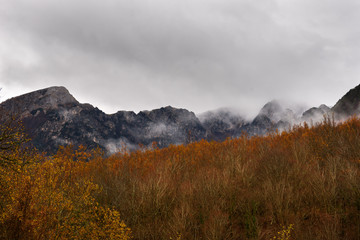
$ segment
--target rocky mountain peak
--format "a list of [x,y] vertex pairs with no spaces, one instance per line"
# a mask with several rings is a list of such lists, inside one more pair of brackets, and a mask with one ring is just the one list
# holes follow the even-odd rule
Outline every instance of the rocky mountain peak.
[[114,114],[109,115],[96,108],[89,104],[81,104],[63,87],[50,87],[13,98],[1,103],[0,108],[7,114],[0,114],[5,120],[9,115],[14,115],[23,122],[26,132],[32,140],[33,145],[39,149],[49,152],[56,152],[59,145],[65,145],[72,144],[76,146],[82,144],[90,148],[99,147],[105,149],[109,152],[114,152],[126,146],[127,149],[136,149],[140,143],[145,146],[151,146],[152,142],[156,142],[159,147],[165,147],[171,144],[179,144],[187,142],[196,141],[205,138],[206,131],[194,113],[184,109],[179,109],[169,106],[149,111],[144,111],[137,114],[130,111],[120,111]]
[[154,141],[160,147],[165,147],[171,144],[183,144],[202,139],[222,141],[229,137],[231,138],[241,136],[244,132],[251,136],[265,134],[275,129],[286,130],[298,122],[307,121],[315,122],[323,119],[324,115],[333,111],[340,116],[345,117],[360,113],[360,85],[350,91],[331,109],[325,105],[309,109],[300,116],[301,113],[295,113],[281,105],[278,101],[274,100],[265,104],[258,114],[252,121],[248,121],[234,111],[227,109],[220,109],[204,113],[198,117],[192,112],[185,109],[181,109],[168,106],[153,110],[136,113],[131,111],[122,111],[109,115],[89,104],[81,104],[63,87],[52,87],[25,94],[8,100],[0,104],[0,110],[5,112],[0,115],[0,120],[6,120],[9,116],[13,115],[23,122],[26,130],[33,143],[38,149],[50,152],[55,152],[59,145],[66,145],[70,144],[77,145],[83,144],[90,148],[101,147],[109,152],[116,152],[125,145],[127,149],[137,149],[139,144],[150,147]]
[[279,116],[283,113],[283,109],[279,102],[277,100],[273,100],[267,103],[266,103],[260,111],[258,115],[259,117],[261,116],[265,116],[271,120],[271,121],[275,122],[279,121],[281,117]]
[[151,111],[146,111],[140,112],[143,114],[153,121],[171,122],[175,123],[179,123],[191,121],[198,121],[198,120],[194,113],[189,111],[185,109],[180,109],[169,106],[168,106],[157,109],[155,109]]
[[311,122],[318,122],[324,119],[325,116],[329,113],[331,109],[327,106],[324,104],[323,104],[318,107],[313,107],[305,111],[302,115],[301,119],[302,121]]
[[324,104],[321,104],[318,108],[322,110],[328,112],[326,111],[330,111],[331,108]]
[[75,105],[80,104],[69,92],[65,87],[51,87],[42,89],[13,98],[6,101],[1,104],[5,109],[10,111],[16,114],[21,114],[22,118],[33,111],[37,109],[41,109],[45,111],[49,109],[55,109],[61,106],[71,105]]
[[235,137],[241,135],[242,128],[246,122],[243,116],[242,116],[234,110],[229,109],[225,108],[220,109],[206,112],[199,115],[199,119],[204,127],[207,131],[208,139],[222,141],[229,137]]
[[337,116],[338,117],[348,117],[355,114],[356,115],[360,114],[360,85],[359,85],[349,91],[338,101],[332,109],[332,110]]

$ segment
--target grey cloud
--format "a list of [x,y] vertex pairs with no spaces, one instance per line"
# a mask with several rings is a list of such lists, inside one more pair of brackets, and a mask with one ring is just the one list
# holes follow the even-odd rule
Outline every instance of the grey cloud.
[[124,138],[119,138],[121,139],[109,139],[104,142],[101,143],[105,148],[107,152],[107,153],[112,154],[119,152],[128,152],[133,151],[139,149],[139,146],[135,144],[129,142],[128,139]]
[[276,98],[282,98],[314,105],[325,103],[331,105],[350,88],[358,84],[360,52],[359,41],[360,35],[357,25],[360,19],[358,2],[354,0],[337,1],[333,0],[312,1],[308,0],[263,0],[259,1],[241,0],[222,1],[218,0],[169,1],[165,0],[139,1],[92,0],[62,1],[19,0],[15,1],[0,0],[0,21],[5,24],[0,33],[0,83],[7,87],[21,86],[34,89],[51,85],[64,85],[81,101],[89,102],[108,112],[123,109],[136,111],[169,105],[186,108],[198,112],[225,106],[235,107],[253,115],[267,101]]

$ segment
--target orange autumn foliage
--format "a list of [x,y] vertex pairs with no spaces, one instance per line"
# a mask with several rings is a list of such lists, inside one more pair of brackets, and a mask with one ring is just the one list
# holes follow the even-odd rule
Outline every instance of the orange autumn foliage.
[[284,226],[296,226],[292,233],[294,239],[357,239],[360,235],[360,150],[360,119],[353,118],[339,125],[330,119],[325,119],[322,123],[315,126],[303,125],[294,127],[289,131],[272,133],[263,137],[258,136],[250,138],[246,136],[221,142],[212,142],[202,141],[185,145],[173,146],[163,149],[144,149],[134,152],[125,152],[116,154],[104,159],[92,161],[94,180],[106,190],[100,201],[117,207],[134,231],[134,239],[175,239],[179,234],[185,239],[270,239]]
[[49,158],[45,158],[40,155],[33,155],[30,164],[24,165],[17,171],[8,171],[2,169],[2,180],[7,183],[6,195],[1,202],[2,211],[0,217],[0,239],[125,239],[131,239],[131,231],[121,219],[119,212],[106,206],[102,206],[95,200],[95,196],[101,192],[101,188],[93,182],[87,171],[87,163],[83,160],[91,158],[96,152],[88,152],[82,147],[75,151],[68,147],[59,150],[57,154]]
[[245,136],[220,142],[203,141],[160,149],[154,145],[152,149],[143,148],[133,152],[123,151],[107,157],[99,150],[88,151],[83,147],[76,148],[68,147],[60,149],[54,156],[43,156],[39,154],[27,154],[26,158],[31,163],[20,167],[21,171],[9,171],[2,167],[2,183],[7,188],[2,188],[0,224],[0,238],[21,239],[130,239],[226,239],[341,239],[360,239],[360,119],[352,118],[342,123],[336,123],[329,118],[314,127],[304,124],[283,132],[273,132],[265,136],[249,137]]

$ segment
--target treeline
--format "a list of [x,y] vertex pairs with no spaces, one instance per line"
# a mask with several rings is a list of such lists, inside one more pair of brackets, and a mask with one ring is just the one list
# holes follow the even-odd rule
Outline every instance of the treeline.
[[135,152],[123,152],[107,157],[99,150],[88,151],[83,147],[67,147],[59,149],[58,153],[50,157],[23,147],[25,138],[17,127],[2,125],[0,141],[0,238],[7,239],[195,239],[360,239],[360,119],[353,118],[339,125],[328,119],[315,126],[302,125],[281,133],[275,132],[263,137],[243,137],[222,142],[210,142],[204,141],[161,149],[141,149]]

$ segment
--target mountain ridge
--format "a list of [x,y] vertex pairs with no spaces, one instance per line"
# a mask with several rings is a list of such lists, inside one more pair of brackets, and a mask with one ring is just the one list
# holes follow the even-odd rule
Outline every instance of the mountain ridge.
[[35,147],[44,151],[55,152],[60,145],[85,145],[90,148],[100,147],[111,153],[115,152],[125,147],[129,150],[135,150],[140,145],[151,146],[154,141],[160,148],[175,144],[182,144],[203,139],[208,140],[222,141],[228,138],[235,138],[245,133],[249,136],[262,135],[271,130],[280,129],[278,130],[289,129],[292,125],[307,121],[315,122],[327,115],[334,114],[345,117],[360,113],[360,85],[352,89],[339,100],[333,108],[323,105],[309,109],[298,116],[291,109],[285,108],[276,100],[266,103],[255,118],[249,121],[228,109],[221,109],[217,111],[209,111],[198,116],[189,110],[168,106],[153,110],[136,113],[132,111],[121,111],[111,114],[107,114],[90,104],[83,104],[78,102],[65,87],[50,87],[25,94],[6,100],[0,104],[0,110],[7,114],[2,114],[1,120],[10,115],[14,115],[23,122],[26,131],[29,135]]
[[332,109],[332,110],[335,114],[337,118],[341,119],[342,118],[346,118],[352,115],[356,115],[360,114],[360,85],[357,86],[351,89],[336,103]]

